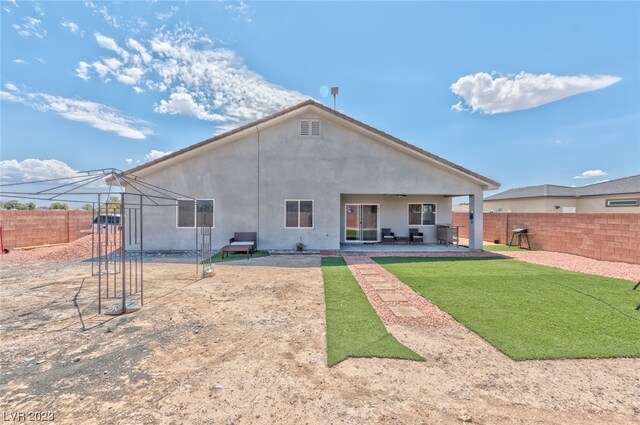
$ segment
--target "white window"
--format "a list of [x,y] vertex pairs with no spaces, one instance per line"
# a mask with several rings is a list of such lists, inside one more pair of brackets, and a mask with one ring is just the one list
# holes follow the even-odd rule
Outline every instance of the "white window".
[[285,228],[292,228],[309,229],[313,228],[313,222],[314,200],[285,200]]
[[197,227],[214,227],[215,219],[215,200],[211,199],[200,199],[196,200],[178,200],[177,209],[177,228],[194,228],[197,223]]
[[435,225],[436,221],[436,204],[431,203],[427,204],[408,204],[408,214],[409,218],[408,223],[410,225]]
[[609,207],[635,207],[640,206],[640,200],[638,199],[616,199],[612,200],[606,200],[606,206]]
[[320,138],[322,135],[322,124],[321,120],[314,120],[306,119],[299,121],[299,135],[303,137],[309,137]]

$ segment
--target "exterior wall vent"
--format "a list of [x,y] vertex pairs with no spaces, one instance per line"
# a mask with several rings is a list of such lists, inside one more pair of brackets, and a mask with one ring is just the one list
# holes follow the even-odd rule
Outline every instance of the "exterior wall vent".
[[314,120],[306,119],[299,121],[299,136],[304,137],[309,137],[318,138],[322,137],[322,120]]

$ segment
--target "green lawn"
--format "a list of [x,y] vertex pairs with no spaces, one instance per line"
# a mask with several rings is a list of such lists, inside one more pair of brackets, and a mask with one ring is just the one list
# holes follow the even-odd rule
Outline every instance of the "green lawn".
[[[221,258],[221,254],[222,253],[218,252],[210,258],[213,263],[225,262],[230,261],[243,260],[247,259],[247,254],[242,252],[230,252],[228,256],[226,254],[224,259]],[[268,251],[257,250],[252,254],[251,258],[256,258],[268,256],[270,255]]]
[[639,294],[631,289],[633,283],[623,280],[600,277],[530,264],[510,259],[476,258],[376,258],[375,260],[393,274],[514,360],[539,359],[632,357],[640,357],[640,311],[633,310],[639,300]]
[[327,362],[330,367],[335,365],[349,357],[370,357],[391,358],[415,360],[424,360],[422,357],[397,341],[386,329],[342,258],[322,257],[322,270],[324,282],[326,311],[327,333]]

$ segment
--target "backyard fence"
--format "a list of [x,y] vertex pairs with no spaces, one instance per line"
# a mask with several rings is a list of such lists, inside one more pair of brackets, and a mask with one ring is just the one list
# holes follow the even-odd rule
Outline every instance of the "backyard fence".
[[93,213],[91,211],[77,210],[0,210],[0,223],[2,227],[4,248],[12,249],[22,247],[71,242],[89,234],[91,230]]
[[[509,243],[513,228],[527,228],[533,249],[567,253],[579,255],[600,260],[617,261],[640,264],[640,214],[636,213],[484,213],[483,240],[488,242]],[[454,224],[466,226],[460,228],[460,237],[468,237],[468,213],[453,213]]]

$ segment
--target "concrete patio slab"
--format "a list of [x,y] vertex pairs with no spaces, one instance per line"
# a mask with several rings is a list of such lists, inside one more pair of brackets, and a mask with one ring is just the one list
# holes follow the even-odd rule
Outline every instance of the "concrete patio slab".
[[379,295],[382,300],[386,302],[407,302],[408,300],[404,295],[396,293],[381,293]]
[[384,282],[384,278],[378,275],[364,275],[363,277],[366,282]]

